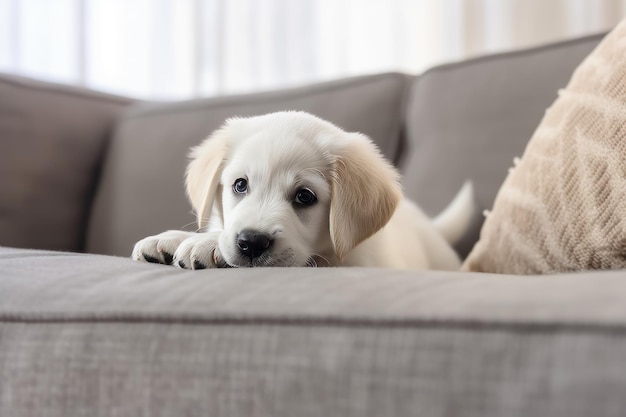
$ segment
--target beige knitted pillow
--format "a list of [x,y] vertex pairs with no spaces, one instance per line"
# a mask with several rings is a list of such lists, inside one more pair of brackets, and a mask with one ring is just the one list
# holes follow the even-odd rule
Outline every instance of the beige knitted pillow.
[[511,171],[497,195],[492,212],[488,214],[478,242],[463,265],[463,270],[519,274],[534,274],[593,269],[615,269],[626,268],[626,19],[612,31],[575,71],[567,87],[559,93],[559,97],[548,110],[527,146],[522,158]]

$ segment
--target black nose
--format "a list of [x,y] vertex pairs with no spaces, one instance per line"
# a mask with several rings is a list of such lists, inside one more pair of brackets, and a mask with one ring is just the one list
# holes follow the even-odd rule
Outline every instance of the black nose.
[[237,235],[237,246],[242,254],[252,259],[257,257],[264,253],[271,245],[272,241],[267,235],[254,230],[244,230]]

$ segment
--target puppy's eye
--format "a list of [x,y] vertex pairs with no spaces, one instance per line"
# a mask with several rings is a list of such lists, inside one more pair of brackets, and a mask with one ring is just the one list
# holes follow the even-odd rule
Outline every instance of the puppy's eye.
[[246,179],[243,178],[239,178],[234,182],[233,187],[233,191],[237,194],[244,194],[247,192],[248,188],[248,183]]
[[317,199],[314,193],[310,190],[306,188],[298,190],[295,196],[295,202],[300,205],[310,206],[316,203]]

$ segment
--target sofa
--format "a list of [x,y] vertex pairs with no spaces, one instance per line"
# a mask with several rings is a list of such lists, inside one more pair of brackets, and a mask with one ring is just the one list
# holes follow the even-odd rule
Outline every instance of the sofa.
[[270,92],[162,103],[140,101],[9,75],[0,76],[0,354],[0,416],[256,416],[626,416],[626,273],[616,269],[525,276],[467,272],[407,271],[360,268],[264,268],[191,271],[129,260],[133,244],[140,238],[169,229],[195,230],[195,221],[184,192],[183,180],[188,151],[229,117],[261,114],[281,110],[307,110],[346,129],[368,134],[402,173],[404,192],[432,216],[444,208],[467,178],[474,183],[477,212],[470,229],[455,249],[465,258],[479,237],[484,210],[489,210],[515,156],[520,156],[543,115],[580,62],[595,48],[603,34],[513,52],[491,55],[435,67],[418,76],[395,73],[374,74]]

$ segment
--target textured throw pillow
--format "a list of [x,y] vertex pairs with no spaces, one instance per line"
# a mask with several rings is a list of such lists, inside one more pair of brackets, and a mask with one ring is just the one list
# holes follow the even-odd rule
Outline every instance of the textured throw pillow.
[[515,274],[535,274],[594,269],[626,269],[626,19],[616,27],[582,63],[574,73],[567,87],[561,91],[555,103],[549,108],[526,148],[523,156],[511,171],[498,193],[492,211],[488,214],[478,242],[463,265],[463,270]]

